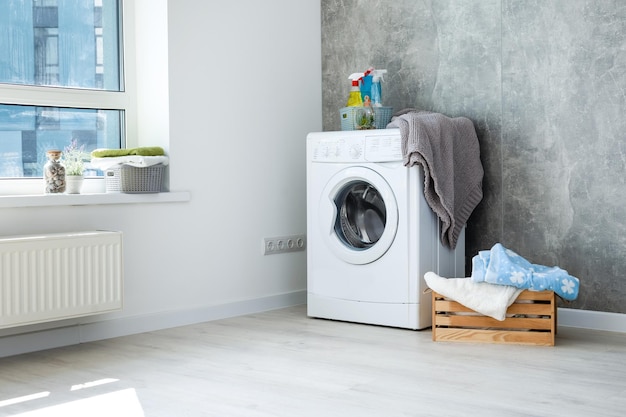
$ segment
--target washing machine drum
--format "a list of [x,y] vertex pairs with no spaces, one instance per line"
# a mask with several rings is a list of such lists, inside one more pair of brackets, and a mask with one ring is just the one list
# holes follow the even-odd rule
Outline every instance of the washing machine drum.
[[356,181],[346,185],[344,189],[339,193],[335,199],[338,214],[335,225],[335,233],[349,247],[357,249],[366,249],[376,244],[383,234],[386,223],[386,212],[384,200],[376,188],[364,181]]

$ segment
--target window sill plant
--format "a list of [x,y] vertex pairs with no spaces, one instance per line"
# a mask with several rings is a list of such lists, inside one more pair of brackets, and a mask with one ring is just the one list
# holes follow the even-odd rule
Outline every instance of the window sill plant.
[[70,143],[70,145],[64,148],[62,155],[63,162],[66,172],[66,192],[69,194],[79,194],[82,187],[84,169],[85,169],[84,165],[85,161],[89,159],[90,155],[84,150],[84,145],[78,146],[76,139],[73,139]]

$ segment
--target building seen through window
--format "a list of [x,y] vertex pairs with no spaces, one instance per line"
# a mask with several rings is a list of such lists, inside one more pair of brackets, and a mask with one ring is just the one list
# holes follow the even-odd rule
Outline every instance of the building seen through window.
[[[63,93],[68,90],[88,91],[94,97],[124,92],[121,64],[120,31],[121,13],[119,0],[15,0],[8,2],[0,16],[0,178],[41,177],[46,149],[62,149],[74,141],[88,151],[98,148],[121,148],[123,140],[124,109],[73,107],[75,103],[69,103]],[[11,90],[23,93],[19,102],[6,102]],[[48,98],[44,106],[40,101],[43,93]],[[96,175],[97,171],[88,169],[87,175]]]

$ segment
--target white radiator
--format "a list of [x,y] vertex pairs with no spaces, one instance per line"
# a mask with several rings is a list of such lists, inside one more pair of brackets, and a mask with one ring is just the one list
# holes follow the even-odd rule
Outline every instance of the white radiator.
[[122,236],[121,232],[91,231],[74,233],[0,237],[0,328],[5,328],[76,317],[122,309]]

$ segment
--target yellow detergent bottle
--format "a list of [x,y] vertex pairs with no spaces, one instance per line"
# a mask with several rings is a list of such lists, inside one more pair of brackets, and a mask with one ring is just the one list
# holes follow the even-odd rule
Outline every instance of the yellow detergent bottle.
[[349,76],[349,78],[351,81],[351,86],[347,103],[345,107],[359,107],[363,106],[363,103],[361,95],[359,83],[362,77],[363,77],[363,73],[354,73]]

